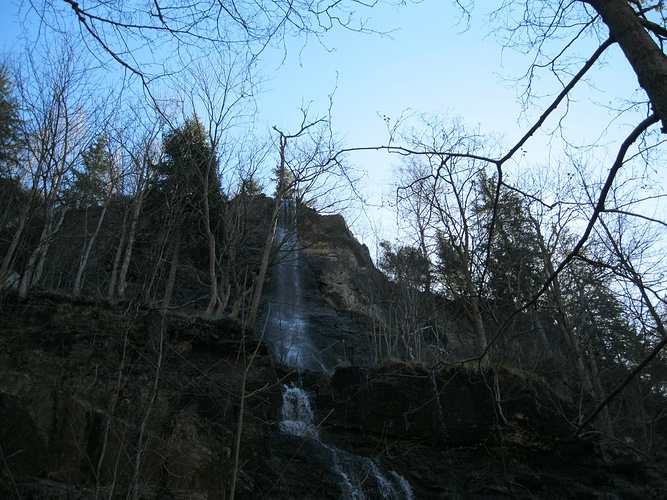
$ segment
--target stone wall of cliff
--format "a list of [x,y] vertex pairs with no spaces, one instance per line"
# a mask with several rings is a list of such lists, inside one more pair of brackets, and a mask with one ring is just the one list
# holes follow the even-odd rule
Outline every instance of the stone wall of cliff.
[[[131,302],[107,303],[43,294],[22,302],[4,295],[0,315],[0,493],[9,498],[127,498],[228,498],[234,466],[237,430],[241,428],[237,498],[341,498],[340,477],[324,466],[331,461],[331,446],[365,460],[371,459],[385,470],[397,472],[410,483],[415,498],[659,498],[667,493],[664,470],[622,446],[602,456],[595,439],[574,439],[569,424],[569,404],[538,380],[525,379],[506,372],[484,372],[460,368],[430,370],[420,365],[392,362],[373,367],[341,366],[328,373],[288,373],[268,355],[265,346],[244,334],[238,324],[165,314]],[[321,442],[282,433],[279,425],[284,385],[298,380],[312,397]]]

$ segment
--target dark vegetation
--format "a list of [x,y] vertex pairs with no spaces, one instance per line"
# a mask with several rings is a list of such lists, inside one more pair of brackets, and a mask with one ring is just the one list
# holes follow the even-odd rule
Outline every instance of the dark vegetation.
[[[4,295],[1,314],[0,439],[3,451],[0,490],[7,498],[228,498],[233,481],[238,498],[340,498],[340,478],[330,469],[330,451],[318,441],[304,440],[278,431],[282,385],[300,380],[316,401],[318,430],[326,441],[358,456],[373,457],[388,470],[395,470],[408,479],[416,498],[604,498],[612,494],[626,498],[660,498],[664,493],[664,454],[642,454],[633,443],[576,436],[573,424],[579,412],[574,398],[558,392],[531,373],[518,374],[508,370],[455,366],[428,367],[424,364],[388,359],[374,367],[339,366],[330,373],[289,373],[258,342],[244,335],[241,323],[227,319],[211,320],[159,310],[131,300],[112,301],[85,299],[38,291],[22,301],[14,294]],[[234,452],[239,431],[242,439],[237,462]]]

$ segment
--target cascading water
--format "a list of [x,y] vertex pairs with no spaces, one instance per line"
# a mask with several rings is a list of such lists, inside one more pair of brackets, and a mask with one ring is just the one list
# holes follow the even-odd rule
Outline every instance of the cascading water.
[[307,393],[297,386],[284,386],[282,414],[281,431],[296,436],[314,440],[329,453],[331,457],[329,462],[333,472],[340,478],[341,498],[356,500],[379,497],[388,500],[400,500],[413,498],[412,490],[407,480],[393,470],[384,475],[380,470],[376,462],[369,458],[355,455],[323,443],[319,439],[319,434],[314,424],[314,413]]
[[[302,277],[302,254],[295,228],[296,205],[290,200],[282,200],[281,214],[276,232],[276,242],[279,246],[276,268],[277,299],[270,306],[266,337],[276,356],[291,368],[300,372],[305,369],[324,372],[326,368],[309,335],[309,323],[303,296]],[[314,421],[314,414],[308,394],[298,385],[285,385],[283,391],[280,430],[284,433],[305,439],[330,456],[326,463],[330,471],[337,476],[341,491],[341,498],[359,500],[371,497],[395,500],[414,498],[408,481],[393,470],[384,475],[372,459],[349,453],[321,442]]]
[[308,316],[303,297],[302,276],[302,253],[296,231],[296,208],[294,200],[282,200],[275,241],[278,246],[277,262],[275,267],[277,291],[276,298],[272,301],[268,319],[266,337],[278,359],[291,368],[298,370],[307,369],[322,371],[326,369],[309,335],[308,328]]
[[280,429],[286,433],[302,437],[318,438],[317,430],[313,422],[314,418],[314,413],[311,407],[309,398],[303,390],[293,385],[289,387],[285,386],[283,396],[283,404],[281,412],[282,420],[280,424]]

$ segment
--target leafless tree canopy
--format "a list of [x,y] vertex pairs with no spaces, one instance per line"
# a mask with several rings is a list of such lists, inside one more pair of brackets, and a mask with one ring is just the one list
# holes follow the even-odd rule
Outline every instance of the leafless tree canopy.
[[68,20],[76,19],[82,39],[89,49],[98,54],[104,53],[126,69],[142,78],[145,83],[180,71],[210,51],[247,52],[253,57],[260,55],[268,45],[281,45],[287,37],[298,35],[317,37],[335,27],[357,31],[368,31],[367,18],[369,11],[379,0],[366,1],[362,0],[290,0],[228,1],[206,0],[190,2],[179,0],[139,0],[121,3],[104,1],[78,2],[71,0],[31,0],[30,4],[47,26],[62,32],[67,32]]

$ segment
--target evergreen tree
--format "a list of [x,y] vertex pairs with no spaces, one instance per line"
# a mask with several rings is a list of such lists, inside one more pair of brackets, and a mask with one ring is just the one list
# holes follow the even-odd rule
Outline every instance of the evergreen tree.
[[496,203],[497,180],[482,173],[479,177],[477,199],[475,208],[480,222],[480,228],[490,245],[486,271],[487,275],[484,286],[485,296],[496,304],[497,308],[501,310],[510,311],[530,299],[539,287],[541,272],[541,261],[538,242],[525,200],[516,193],[501,186],[500,195]]
[[[205,129],[198,117],[194,116],[186,121],[181,127],[174,129],[167,134],[163,141],[164,158],[155,167],[156,174],[151,191],[146,204],[146,210],[153,215],[147,220],[149,234],[159,228],[160,233],[151,237],[162,249],[153,249],[158,254],[167,253],[170,269],[166,278],[166,291],[163,298],[163,305],[167,305],[171,299],[178,266],[181,257],[189,259],[190,268],[195,272],[202,271],[210,267],[208,256],[209,244],[205,238],[210,229],[215,232],[216,226],[220,223],[223,200],[217,171],[218,163],[216,155],[210,143]],[[181,252],[182,245],[187,252]]]
[[20,105],[14,94],[14,87],[10,77],[9,69],[4,64],[0,68],[0,177],[12,177],[11,173],[18,160],[18,158],[23,141],[21,132]]
[[[83,237],[84,243],[73,288],[73,293],[79,293],[83,285],[84,276],[91,253],[102,228],[112,196],[114,186],[117,180],[114,170],[114,162],[112,153],[109,149],[107,136],[102,133],[82,154],[83,170],[75,173],[75,182],[71,193],[75,201],[74,206],[81,205],[83,209],[84,225]],[[89,233],[89,221],[97,219],[93,230]],[[90,210],[99,206],[101,210]],[[92,218],[90,211],[94,214]]]
[[401,246],[394,250],[390,242],[384,241],[379,244],[382,249],[382,254],[378,262],[378,266],[392,281],[415,290],[425,291],[426,285],[430,271],[430,262],[418,249],[410,246]]
[[[204,127],[197,116],[186,120],[182,127],[172,130],[165,138],[163,144],[165,159],[156,166],[158,177],[158,187],[179,202],[185,210],[195,210],[201,206],[204,194],[204,185],[207,180],[209,193],[220,193],[220,186],[217,176],[217,161],[211,147]],[[213,160],[213,168],[209,168],[209,163]]]
[[97,200],[105,196],[113,179],[113,157],[111,153],[106,135],[102,134],[82,153],[83,167],[83,171],[77,172],[76,177],[75,185],[80,193],[84,194],[88,199]]
[[388,342],[385,348],[387,355],[400,355],[407,359],[421,359],[425,332],[432,333],[433,320],[429,317],[432,312],[429,308],[430,261],[418,248],[410,246],[400,246],[394,250],[390,242],[384,241],[380,243],[382,254],[377,265],[390,279],[395,284],[390,288],[392,305],[391,322],[397,334],[393,342]]
[[[22,208],[27,202],[28,195],[23,189],[16,170],[23,145],[21,129],[20,108],[19,103],[14,94],[14,88],[8,68],[0,64],[0,200],[3,200],[0,204],[0,255],[5,255],[8,242],[12,239],[11,232],[15,227]],[[0,273],[0,287],[2,284],[2,273]]]
[[[503,187],[496,201],[497,181],[480,169],[476,174],[464,178],[450,177],[448,189],[443,192],[442,199],[435,198],[432,202],[443,223],[438,227],[435,235],[437,254],[437,275],[440,281],[440,290],[449,298],[461,302],[479,339],[485,335],[500,341],[502,348],[499,353],[494,346],[494,355],[504,358],[508,352],[511,334],[504,322],[530,300],[541,285],[542,267],[539,244],[531,220],[528,206],[519,195]],[[479,345],[485,347],[481,339]]]
[[239,194],[244,197],[250,198],[254,196],[262,194],[263,190],[263,186],[252,176],[249,177],[241,181],[239,190]]

